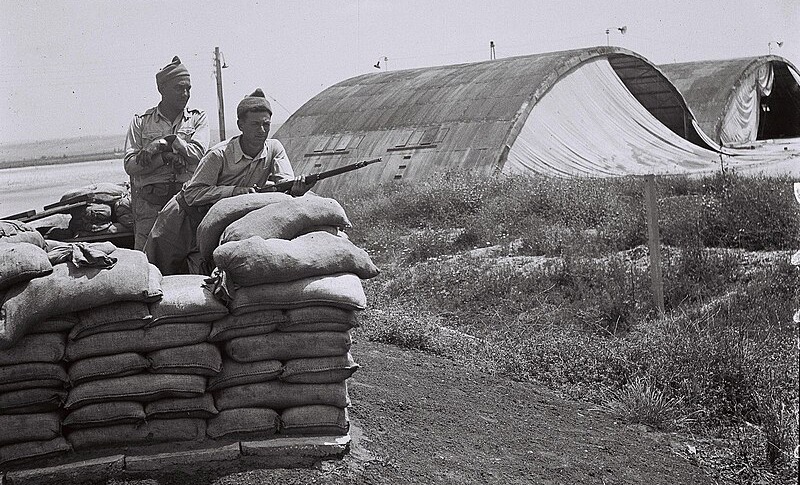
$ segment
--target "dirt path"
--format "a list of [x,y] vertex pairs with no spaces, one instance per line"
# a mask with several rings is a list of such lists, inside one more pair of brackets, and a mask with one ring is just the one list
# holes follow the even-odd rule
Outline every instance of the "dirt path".
[[[620,424],[582,403],[565,401],[538,387],[488,375],[421,352],[407,351],[391,346],[358,340],[351,351],[361,368],[350,381],[352,438],[351,452],[341,461],[324,462],[316,469],[256,470],[219,477],[192,477],[196,483],[219,485],[270,484],[505,484],[702,484],[711,482],[703,472],[670,451],[670,436]],[[133,481],[128,484],[187,483],[185,478]]]

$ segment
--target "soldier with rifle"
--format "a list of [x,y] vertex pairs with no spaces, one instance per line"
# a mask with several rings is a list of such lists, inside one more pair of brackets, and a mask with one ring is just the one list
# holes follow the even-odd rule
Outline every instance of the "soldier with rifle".
[[268,138],[272,113],[270,105],[260,88],[241,101],[237,107],[237,124],[242,134],[217,144],[203,157],[191,178],[177,195],[171,199],[160,213],[145,245],[145,251],[150,261],[158,267],[164,275],[184,273],[208,274],[212,268],[203,267],[196,244],[196,230],[209,207],[223,198],[250,193],[276,191],[286,192],[293,196],[300,196],[306,193],[319,179],[363,167],[378,160],[361,162],[324,173],[295,177],[292,167],[281,141]]

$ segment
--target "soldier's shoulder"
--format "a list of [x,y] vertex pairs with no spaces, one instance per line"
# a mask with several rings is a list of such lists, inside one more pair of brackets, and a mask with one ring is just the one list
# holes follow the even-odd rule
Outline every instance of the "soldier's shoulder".
[[156,112],[157,107],[153,107],[146,110],[141,114],[135,114],[136,117],[141,118],[152,115]]

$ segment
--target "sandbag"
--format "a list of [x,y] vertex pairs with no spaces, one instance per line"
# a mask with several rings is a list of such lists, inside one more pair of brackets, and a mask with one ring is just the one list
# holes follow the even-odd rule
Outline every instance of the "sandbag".
[[163,296],[163,291],[161,287],[163,276],[160,270],[156,265],[149,263],[148,286],[148,293],[147,297],[144,301],[148,303],[159,301]]
[[80,321],[76,313],[68,313],[68,314],[53,316],[41,322],[35,323],[28,333],[30,334],[49,333],[67,333]]
[[201,342],[201,343],[185,346],[164,349],[149,353],[147,357],[150,362],[150,371],[156,373],[185,374],[193,374],[207,376],[212,376],[219,373],[222,366],[222,360],[219,349],[211,343]]
[[132,444],[141,445],[172,442],[193,441],[199,441],[205,439],[206,427],[206,421],[202,419],[188,419],[157,419],[141,424],[124,424],[78,429],[67,434],[67,440],[75,450],[83,450],[95,448],[126,447]]
[[50,274],[53,270],[46,251],[33,244],[19,244],[3,243],[0,237],[0,292],[16,284],[21,283]]
[[347,434],[349,427],[349,421],[346,409],[333,406],[321,405],[310,405],[285,409],[280,413],[281,427],[280,434],[324,436],[339,436]]
[[58,410],[64,401],[67,395],[67,391],[63,389],[51,388],[30,388],[0,393],[0,414],[24,414],[48,412]]
[[63,426],[74,429],[130,423],[141,423],[145,421],[146,415],[142,404],[138,402],[128,401],[113,401],[99,403],[89,404],[69,412],[63,420]]
[[208,380],[207,391],[212,391],[222,389],[229,387],[273,380],[279,377],[282,372],[282,363],[277,360],[269,360],[241,363],[233,360],[225,359],[223,362],[222,371]]
[[284,382],[297,383],[327,383],[342,382],[351,376],[360,366],[356,364],[349,352],[345,355],[341,355],[326,357],[293,359],[286,362],[279,378]]
[[9,415],[0,415],[0,445],[33,441],[41,441],[53,439],[60,435],[61,420],[58,412],[51,412],[49,413],[23,414]]
[[150,297],[149,276],[149,265],[145,255],[137,250],[118,249],[111,254],[117,259],[117,263],[110,269],[103,269],[87,267],[78,268],[69,262],[55,265],[51,274],[10,288],[5,296],[0,313],[0,349],[9,348],[25,335],[29,333],[36,323],[61,314],[78,311],[120,301],[142,301]]
[[21,243],[30,243],[42,249],[46,249],[47,245],[42,234],[29,224],[15,220],[0,220],[0,243],[8,243],[12,244]]
[[274,203],[291,199],[291,195],[275,192],[277,193],[261,193],[240,195],[221,199],[212,206],[203,218],[198,227],[196,233],[197,245],[202,258],[206,261],[211,262],[214,249],[218,246],[220,237],[227,226],[252,211]]
[[7,392],[22,389],[39,388],[64,388],[68,381],[67,373],[59,363],[53,363],[34,362],[32,363],[25,363],[0,367],[0,392]]
[[207,424],[207,435],[213,439],[224,439],[228,440],[249,439],[259,436],[265,436],[274,434],[278,432],[280,422],[278,413],[272,409],[260,408],[238,408],[222,411],[215,417],[209,420]]
[[98,333],[113,331],[131,330],[143,328],[152,320],[148,304],[144,302],[120,302],[93,308],[79,312],[79,323],[72,328],[69,334],[69,338],[74,340]]
[[274,380],[265,382],[230,387],[214,392],[215,402],[218,410],[222,411],[228,409],[247,407],[259,407],[280,410],[292,407],[319,404],[329,405],[344,408],[350,404],[346,382],[321,384],[295,384]]
[[366,298],[361,281],[356,275],[349,273],[340,273],[333,275],[312,277],[285,283],[271,283],[241,288],[237,289],[229,306],[231,313],[237,315],[250,312],[274,309],[288,309],[319,305],[338,307],[347,310],[362,310],[366,308]]
[[351,225],[341,205],[334,199],[322,197],[312,194],[306,195],[285,200],[250,212],[226,227],[221,236],[220,244],[232,241],[241,241],[253,236],[259,236],[265,239],[275,238],[284,239],[292,239],[316,226],[326,226],[347,227]]
[[287,282],[309,277],[339,273],[354,273],[362,279],[368,279],[378,275],[378,269],[372,262],[366,251],[357,247],[347,239],[331,235],[326,232],[312,232],[291,240],[275,239],[265,239],[256,236],[240,241],[232,241],[219,246],[214,252],[214,261],[218,268],[227,272],[232,281],[241,286],[250,286],[267,283]]
[[296,332],[292,333],[275,332],[268,334],[236,338],[226,343],[225,348],[226,354],[232,359],[239,362],[250,362],[264,360],[285,360],[310,357],[321,357],[343,355],[349,351],[352,341],[349,332]]
[[261,312],[253,312],[240,315],[228,315],[220,319],[213,322],[212,329],[208,339],[213,342],[226,341],[237,337],[266,334],[276,330],[278,326],[286,322],[287,318],[285,312],[278,310],[268,310]]
[[286,311],[286,321],[282,322],[278,324],[278,330],[285,332],[307,332],[330,331],[338,331],[342,332],[358,326],[358,317],[356,311],[327,306],[309,306],[292,309]]
[[166,398],[193,397],[200,396],[205,392],[206,380],[202,376],[183,374],[139,374],[130,376],[84,382],[71,389],[64,407],[69,410],[94,403],[114,401],[125,401],[148,402]]
[[214,404],[213,396],[208,393],[198,397],[188,398],[179,398],[163,399],[145,404],[144,410],[148,419],[200,418],[205,419],[212,418],[219,413]]
[[204,287],[206,276],[202,275],[186,274],[188,275],[170,275],[162,278],[161,285],[163,296],[159,301],[150,304],[150,312],[153,318],[149,325],[160,325],[165,323],[182,322],[210,322],[223,317],[229,313],[226,306],[216,299],[212,293]]
[[66,339],[64,333],[44,333],[42,334],[34,334],[28,335],[19,340],[17,344],[11,348],[0,352],[0,366],[12,365],[24,363],[37,362],[43,362],[56,363],[61,361],[65,355]]
[[206,341],[211,329],[211,323],[197,323],[187,324],[176,323],[172,324],[164,324],[149,328],[133,330],[101,333],[89,336],[81,339],[68,342],[65,356],[68,361],[75,361],[86,358],[96,356],[130,352],[146,353],[165,348],[184,346]]
[[49,440],[18,443],[0,446],[0,465],[5,465],[35,458],[40,459],[46,457],[71,451],[71,447],[65,438],[59,436]]
[[132,352],[124,352],[110,355],[91,357],[79,360],[73,363],[69,368],[68,374],[71,383],[74,386],[87,381],[117,377],[123,377],[140,373],[149,368],[150,363],[146,356]]
[[125,185],[106,182],[100,182],[91,184],[65,192],[59,201],[63,202],[77,197],[86,196],[90,196],[93,202],[110,203],[124,196],[129,195],[130,191]]

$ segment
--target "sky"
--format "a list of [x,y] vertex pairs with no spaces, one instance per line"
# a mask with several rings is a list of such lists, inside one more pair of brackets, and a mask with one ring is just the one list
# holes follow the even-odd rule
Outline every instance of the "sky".
[[611,44],[634,51],[655,64],[734,58],[776,53],[800,68],[800,0],[535,0],[316,0],[228,0],[222,1],[140,0],[0,0],[0,64],[5,68],[0,80],[0,144],[37,140],[98,135],[124,135],[134,113],[139,113],[159,103],[154,74],[177,54],[190,71],[193,86],[189,106],[206,110],[212,130],[219,127],[213,56],[215,47],[219,47],[227,67],[221,71],[227,136],[238,134],[235,119],[236,103],[259,86],[273,105],[273,122],[280,123],[321,91],[339,82],[360,74],[489,60],[491,41],[499,58]]

